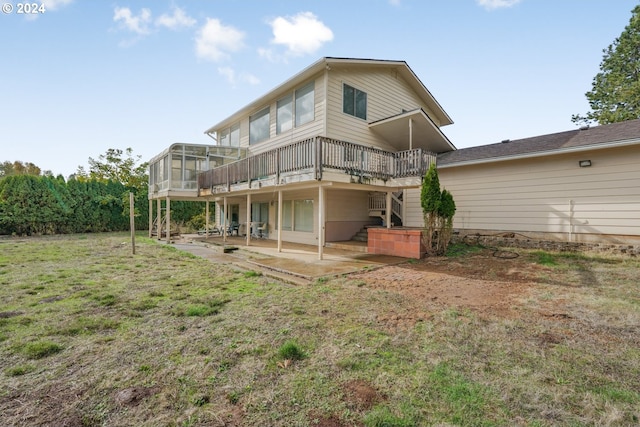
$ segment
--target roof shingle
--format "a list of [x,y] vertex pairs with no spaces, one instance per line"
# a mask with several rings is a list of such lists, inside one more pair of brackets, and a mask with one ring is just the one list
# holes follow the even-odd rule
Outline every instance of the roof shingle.
[[499,160],[506,157],[521,156],[545,153],[551,153],[568,149],[617,142],[640,139],[640,119],[592,127],[585,129],[578,129],[505,142],[461,149],[454,151],[438,154],[438,166],[452,165],[469,162]]

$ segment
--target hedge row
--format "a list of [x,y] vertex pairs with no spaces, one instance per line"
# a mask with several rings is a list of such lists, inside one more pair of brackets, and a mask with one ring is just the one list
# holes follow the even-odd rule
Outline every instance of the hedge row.
[[[67,182],[61,177],[26,175],[12,175],[0,179],[0,234],[30,235],[35,234],[55,234],[118,231],[129,230],[129,192],[134,191],[135,197],[136,229],[143,230],[148,229],[148,195],[146,186],[141,189],[130,189],[120,183],[111,181],[81,180],[71,179]],[[172,220],[182,224],[192,217],[204,211],[204,204],[200,202],[171,202]]]

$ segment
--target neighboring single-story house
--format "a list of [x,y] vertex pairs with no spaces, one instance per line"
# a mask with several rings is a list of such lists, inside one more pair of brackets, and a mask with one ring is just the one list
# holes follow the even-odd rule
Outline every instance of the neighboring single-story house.
[[441,184],[452,193],[458,207],[453,227],[470,231],[515,231],[539,236],[580,241],[599,239],[616,242],[640,236],[639,120],[466,149],[457,150],[440,129],[453,122],[405,61],[340,58],[323,58],[204,132],[216,141],[213,145],[175,144],[150,160],[150,229],[154,227],[153,203],[156,199],[156,224],[169,223],[170,209],[160,207],[163,200],[197,200],[213,203],[216,226],[246,236],[247,245],[256,237],[285,241],[317,245],[320,259],[325,244],[349,240],[367,226],[379,225],[370,236],[369,251],[420,257],[419,236],[423,221],[419,198],[421,181],[431,163],[437,162]]
[[439,154],[437,161],[440,183],[453,194],[457,206],[454,227],[467,233],[489,234],[504,231],[517,232],[533,238],[588,243],[611,243],[634,244],[640,243],[640,119],[581,129],[475,147]]

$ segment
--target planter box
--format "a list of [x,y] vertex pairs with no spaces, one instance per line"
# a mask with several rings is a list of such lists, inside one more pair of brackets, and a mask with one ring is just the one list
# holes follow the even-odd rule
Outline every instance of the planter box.
[[401,257],[419,259],[423,257],[426,251],[422,243],[422,229],[396,228],[368,228],[368,253],[375,254],[391,255]]

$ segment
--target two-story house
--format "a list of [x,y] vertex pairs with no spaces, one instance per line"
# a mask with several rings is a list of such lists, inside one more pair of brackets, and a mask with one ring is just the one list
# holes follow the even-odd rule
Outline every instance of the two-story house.
[[492,234],[507,232],[535,239],[575,242],[632,243],[640,242],[640,149],[640,119],[457,150],[439,129],[453,122],[405,61],[335,58],[323,58],[205,132],[215,140],[215,145],[174,144],[150,161],[150,231],[153,227],[153,200],[157,202],[156,223],[169,222],[170,210],[161,206],[162,199],[169,208],[171,200],[206,200],[207,214],[214,203],[216,227],[246,236],[247,245],[255,237],[277,240],[279,250],[283,241],[318,245],[320,259],[325,245],[348,240],[367,225],[384,225],[369,229],[368,251],[412,257],[420,257],[420,229],[424,224],[420,202],[420,181],[431,163],[437,161],[441,184],[451,191],[458,207],[453,226],[461,233]]
[[438,154],[456,149],[439,128],[452,123],[451,119],[405,61],[338,58],[327,57],[321,59],[253,102],[214,125],[205,132],[216,141],[210,146],[176,144],[150,161],[150,200],[204,200],[215,202],[215,217],[218,225],[247,236],[247,244],[252,236],[283,241],[318,245],[320,257],[324,243],[349,240],[364,226],[378,224],[388,227],[405,225],[422,226],[422,218],[415,208],[408,209],[407,191],[417,192],[426,171]]

